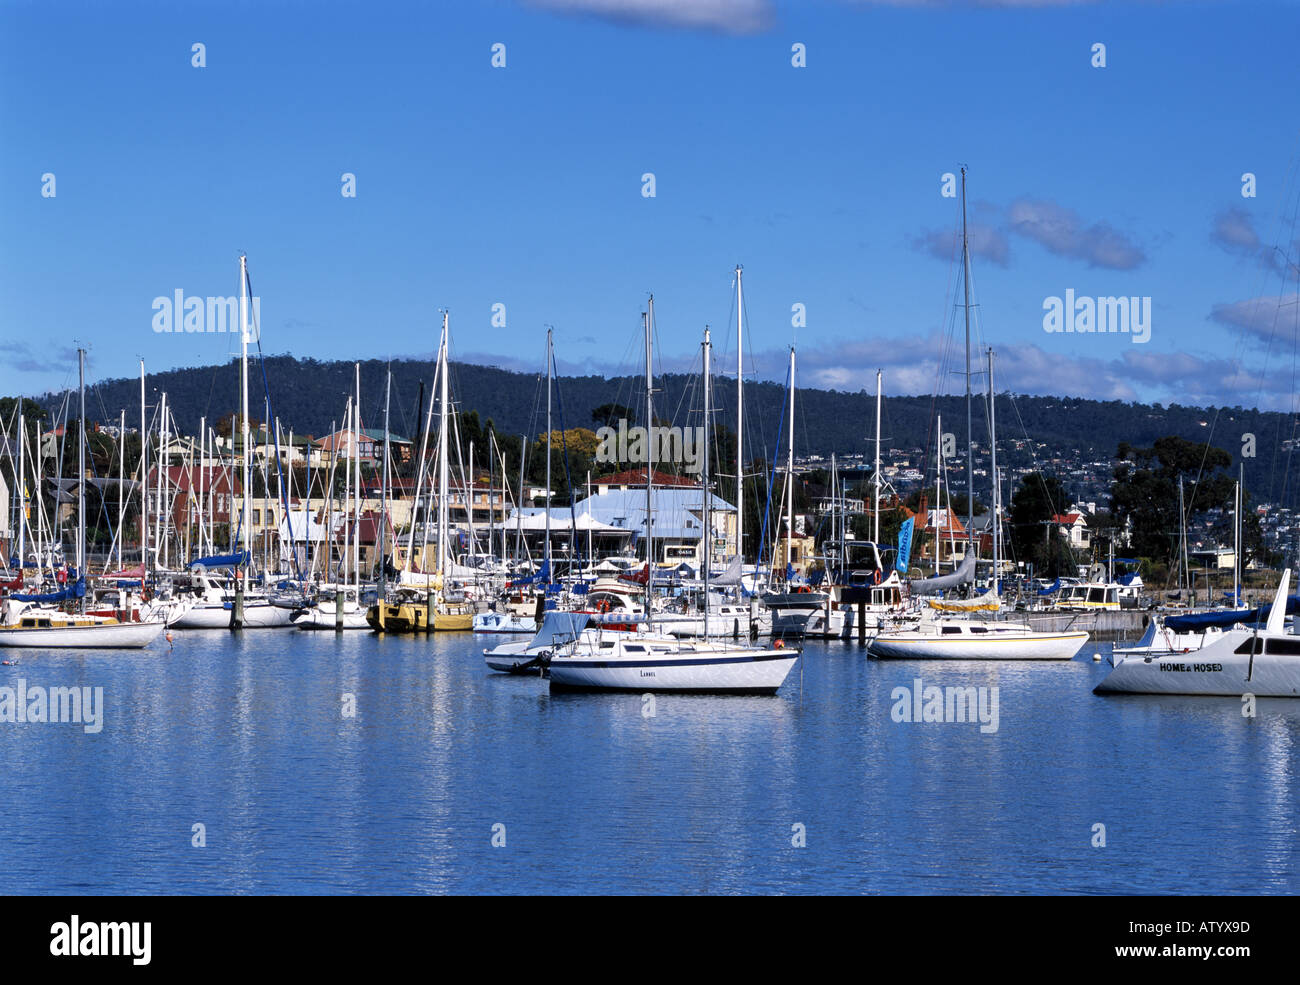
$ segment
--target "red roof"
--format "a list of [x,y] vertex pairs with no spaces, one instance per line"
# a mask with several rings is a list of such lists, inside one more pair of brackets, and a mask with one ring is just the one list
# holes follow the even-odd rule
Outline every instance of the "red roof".
[[[601,476],[593,479],[592,484],[596,486],[644,486],[646,482],[646,471],[643,469],[627,471],[606,476]],[[653,470],[653,483],[657,486],[686,486],[695,487],[700,485],[698,480]]]
[[381,517],[378,511],[370,510],[364,510],[358,522],[350,517],[346,518],[335,533],[335,541],[341,543],[350,538],[354,529],[357,535],[359,543],[372,545],[378,542],[381,528]]
[[930,521],[934,520],[934,525],[938,527],[939,533],[947,535],[965,536],[965,528],[960,519],[955,512],[949,509],[939,509],[929,508],[921,519],[920,529],[924,531],[932,529]]
[[1081,514],[1077,512],[1074,512],[1062,515],[1060,514],[1052,516],[1052,522],[1067,525],[1071,525],[1077,522],[1080,518]]
[[[201,467],[197,466],[166,466],[167,482],[181,493],[198,492],[206,496],[210,490],[218,496],[233,493],[238,494],[242,487],[238,473],[231,474],[219,466],[207,466]],[[155,488],[157,480],[157,466],[150,466],[148,484],[150,491]]]

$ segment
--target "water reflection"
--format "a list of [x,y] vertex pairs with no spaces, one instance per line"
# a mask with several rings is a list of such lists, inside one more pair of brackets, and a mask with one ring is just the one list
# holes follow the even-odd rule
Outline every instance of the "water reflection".
[[[1295,892],[1300,886],[1294,862],[1299,702],[1262,698],[1255,718],[1244,718],[1237,699],[1094,696],[1106,663],[1024,664],[875,662],[854,644],[808,644],[802,666],[776,697],[655,696],[653,712],[637,694],[550,694],[545,680],[488,674],[480,658],[484,641],[462,636],[412,637],[265,631],[177,633],[175,646],[133,654],[34,654],[2,672],[0,682],[104,686],[109,710],[98,737],[67,726],[0,726],[1,786],[9,823],[0,853],[13,892],[1084,892]],[[978,722],[904,723],[892,719],[893,690],[928,685],[998,689],[997,732],[982,732]],[[207,848],[191,847],[193,824],[206,824]],[[1105,824],[1106,848],[1092,846],[1096,824]],[[356,696],[355,718],[342,714],[347,694]]]

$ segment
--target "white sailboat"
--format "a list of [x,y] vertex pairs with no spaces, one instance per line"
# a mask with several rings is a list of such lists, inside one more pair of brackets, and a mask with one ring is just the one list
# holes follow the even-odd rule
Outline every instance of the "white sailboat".
[[77,581],[69,589],[57,594],[69,596],[68,601],[75,600],[78,611],[74,613],[39,602],[30,605],[22,600],[6,599],[0,626],[0,647],[58,649],[89,648],[138,649],[151,644],[166,629],[164,621],[144,622],[123,622],[112,616],[90,615],[85,612],[86,534],[85,520],[86,429],[84,377],[85,350],[78,349],[80,413],[78,432],[78,508],[76,554]]
[[[552,653],[546,663],[551,689],[648,692],[775,693],[785,681],[798,658],[800,651],[779,646],[768,648],[729,645],[707,639],[692,641],[654,632],[653,577],[646,578],[645,632],[582,635]],[[653,296],[644,318],[646,350],[646,421],[654,421],[652,364]],[[653,572],[653,453],[647,460],[646,556]],[[709,481],[709,410],[706,398],[704,420],[703,484],[707,490]],[[705,379],[709,377],[710,340],[707,328],[703,344]],[[708,564],[704,564],[704,593],[706,626],[709,614]]]
[[363,606],[359,599],[360,588],[355,585],[321,586],[317,602],[309,608],[298,610],[291,615],[292,625],[301,630],[366,630],[371,629],[367,620],[367,606]]
[[1284,571],[1265,624],[1262,628],[1229,630],[1211,643],[1190,654],[1132,655],[1120,658],[1106,678],[1093,691],[1097,694],[1149,694],[1284,697],[1300,697],[1300,638],[1285,632],[1286,611],[1292,571],[1289,567]]
[[[440,419],[438,461],[438,527],[436,572],[422,576],[407,570],[401,573],[398,593],[394,599],[381,598],[367,610],[366,618],[369,626],[379,632],[471,631],[473,624],[473,607],[458,589],[453,594],[448,569],[450,564],[449,477],[449,322],[448,314],[444,309],[438,359]],[[425,471],[422,446],[418,488],[423,486]],[[415,526],[414,522],[410,528],[413,539]]]
[[[252,475],[251,471],[252,437],[249,421],[248,348],[250,337],[249,310],[250,288],[246,256],[240,255],[241,397],[241,439],[242,461],[241,517],[240,524],[242,547],[236,554],[214,558],[204,558],[190,565],[195,584],[195,600],[171,624],[178,629],[241,629],[290,627],[293,609],[275,605],[264,592],[253,590],[248,571],[252,561],[251,514]],[[212,582],[207,573],[211,567],[230,567],[234,569],[229,583]]]
[[[296,628],[303,630],[367,630],[371,628],[367,618],[368,607],[361,604],[360,563],[359,558],[361,499],[360,460],[356,437],[361,434],[360,397],[360,366],[356,363],[356,393],[349,405],[350,432],[354,437],[351,442],[354,459],[349,471],[355,470],[356,496],[352,522],[345,522],[344,557],[351,550],[353,582],[349,584],[341,583],[323,587],[315,603],[309,607],[294,612],[290,619]],[[386,524],[387,494],[388,442],[387,395],[386,398],[385,429],[384,498],[379,529],[379,549],[383,557],[383,534]],[[385,593],[381,585],[380,598]],[[391,373],[388,384],[391,389]]]
[[[868,649],[872,656],[887,659],[1071,660],[1088,641],[1088,632],[1058,632],[1036,631],[1026,624],[977,619],[972,615],[937,615],[939,611],[965,608],[974,611],[1000,608],[999,593],[1000,483],[998,477],[993,352],[990,348],[988,355],[991,467],[993,487],[992,506],[992,569],[991,586],[985,594],[962,603],[930,602],[918,627],[879,634]],[[970,261],[965,222],[965,172],[963,168],[962,198],[963,218],[963,256],[966,285],[968,434],[968,450],[974,445],[970,432],[969,339],[969,295]],[[973,512],[973,485],[967,490]],[[973,538],[967,550],[972,554]]]

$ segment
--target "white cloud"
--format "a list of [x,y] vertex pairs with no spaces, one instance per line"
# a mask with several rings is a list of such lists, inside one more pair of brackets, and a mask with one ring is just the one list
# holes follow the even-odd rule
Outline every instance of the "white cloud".
[[[996,347],[995,381],[999,392],[1111,400],[1227,406],[1246,405],[1277,410],[1290,409],[1295,402],[1289,374],[1276,374],[1257,367],[1242,366],[1227,356],[1155,349],[1116,335],[1054,336],[1049,348],[1030,342]],[[836,341],[797,349],[797,386],[809,388],[874,392],[876,368],[883,370],[886,393],[914,395],[955,392],[954,363],[939,364],[946,351],[959,360],[960,354],[936,334]],[[752,353],[758,379],[784,381],[789,349],[782,348]],[[637,369],[591,361],[560,365],[562,375],[636,376]],[[699,354],[665,357],[660,372],[699,372]],[[473,362],[536,373],[538,367],[522,366],[516,360],[477,354],[460,357]]]
[[1035,241],[1052,253],[1064,257],[1084,260],[1089,266],[1121,270],[1135,269],[1147,260],[1144,251],[1125,234],[1116,230],[1103,220],[1087,226],[1076,212],[1050,201],[1021,198],[1011,203],[1008,209],[1008,221],[1012,231]]
[[563,13],[587,15],[617,22],[713,31],[731,34],[755,34],[769,27],[773,19],[773,7],[769,0],[528,0],[533,5]]

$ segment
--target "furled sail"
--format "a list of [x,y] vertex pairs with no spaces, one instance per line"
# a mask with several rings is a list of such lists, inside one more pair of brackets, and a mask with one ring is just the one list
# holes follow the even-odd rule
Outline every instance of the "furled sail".
[[983,611],[998,611],[1001,605],[999,597],[995,590],[990,590],[974,598],[966,599],[927,600],[927,604],[933,609],[943,611],[960,612]]
[[927,595],[950,589],[970,582],[974,579],[975,565],[975,559],[973,555],[967,555],[957,569],[951,574],[911,581],[909,585],[913,594]]

